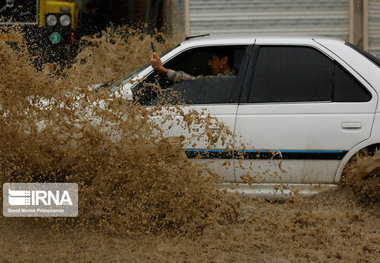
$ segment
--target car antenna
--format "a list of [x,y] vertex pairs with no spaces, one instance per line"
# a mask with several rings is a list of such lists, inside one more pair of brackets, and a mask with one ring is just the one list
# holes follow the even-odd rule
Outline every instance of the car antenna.
[[199,35],[187,36],[185,39],[185,41],[188,40],[195,38],[203,37],[208,36],[210,36],[210,34],[201,34],[203,35]]

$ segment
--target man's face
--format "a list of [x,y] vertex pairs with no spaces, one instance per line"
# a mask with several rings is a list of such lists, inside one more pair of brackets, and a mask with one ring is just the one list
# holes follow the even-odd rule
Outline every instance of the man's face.
[[208,62],[208,67],[209,65],[214,75],[216,75],[225,71],[225,65],[227,58],[228,57],[224,57],[221,59],[216,55],[215,54],[211,54],[209,59]]

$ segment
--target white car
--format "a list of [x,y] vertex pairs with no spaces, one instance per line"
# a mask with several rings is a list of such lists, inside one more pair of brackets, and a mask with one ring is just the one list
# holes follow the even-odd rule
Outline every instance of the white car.
[[[139,91],[149,95],[140,96],[141,102],[150,105],[158,101],[152,95],[152,90],[147,83],[160,84],[161,88],[169,88],[179,91],[180,98],[176,101],[187,105],[182,107],[186,111],[193,109],[214,116],[232,131],[233,152],[227,151],[222,143],[216,143],[211,150],[201,139],[192,142],[190,137],[184,148],[188,157],[193,158],[198,162],[211,161],[210,166],[228,182],[223,186],[229,189],[235,188],[248,194],[277,195],[284,195],[295,191],[304,194],[312,194],[322,190],[334,188],[339,184],[345,166],[354,155],[363,149],[373,152],[376,147],[380,147],[380,109],[379,105],[380,79],[380,62],[377,58],[359,50],[341,40],[322,38],[284,37],[267,37],[219,35],[197,37],[186,40],[160,58],[167,69],[182,70],[193,75],[208,75],[207,58],[212,48],[221,47],[234,54],[233,65],[238,72],[236,76],[207,78],[199,78],[173,85],[163,76],[155,72],[151,66],[147,66],[131,77],[125,79],[119,92],[130,98]],[[168,131],[168,136],[186,135],[186,131],[177,127]],[[252,186],[247,184],[247,176],[254,178]],[[204,154],[207,147],[210,154]],[[211,129],[218,130],[217,125]]]

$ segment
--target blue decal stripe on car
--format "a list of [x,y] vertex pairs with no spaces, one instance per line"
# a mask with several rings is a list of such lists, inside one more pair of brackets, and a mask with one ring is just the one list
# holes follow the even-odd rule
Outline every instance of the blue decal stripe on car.
[[226,150],[222,150],[190,149],[184,149],[186,154],[188,158],[195,159],[261,159],[280,159],[303,160],[341,160],[345,155],[348,151],[336,150],[312,150],[308,151],[302,150],[272,150],[274,151],[266,150],[259,151],[255,150],[238,150],[230,151]]
[[188,158],[195,159],[232,159],[234,155],[234,153],[233,151],[221,150],[212,150],[194,149],[185,149],[185,152]]

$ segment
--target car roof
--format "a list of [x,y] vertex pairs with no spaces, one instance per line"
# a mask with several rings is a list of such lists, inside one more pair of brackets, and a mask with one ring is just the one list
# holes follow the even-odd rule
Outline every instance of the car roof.
[[252,44],[254,40],[255,39],[253,35],[243,34],[212,34],[207,34],[205,35],[193,36],[187,37],[182,43],[181,41],[181,45],[189,45],[189,46],[202,44],[223,43],[231,43],[233,42],[239,44],[239,43],[244,44]]
[[180,45],[194,45],[210,43],[230,43],[234,42],[237,44],[253,44],[253,40],[259,40],[259,42],[268,42],[279,43],[284,41],[284,43],[291,42],[300,42],[311,41],[315,39],[329,41],[343,44],[346,42],[343,40],[329,37],[319,36],[305,36],[283,35],[272,35],[264,34],[266,35],[255,34],[207,34],[190,36],[185,39]]

